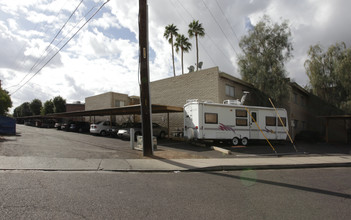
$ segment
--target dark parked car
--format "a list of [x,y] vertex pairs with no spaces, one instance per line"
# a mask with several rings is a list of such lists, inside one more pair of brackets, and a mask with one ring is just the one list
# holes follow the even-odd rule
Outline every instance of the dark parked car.
[[70,127],[70,124],[73,122],[71,121],[63,123],[62,122],[61,129],[61,130],[65,131],[69,131]]
[[70,126],[69,130],[75,132],[81,132],[79,133],[85,132],[89,132],[90,127],[90,123],[88,122],[72,122],[70,125]]
[[54,128],[55,122],[56,121],[50,120],[46,120],[42,121],[40,125],[39,126],[39,127],[44,128]]

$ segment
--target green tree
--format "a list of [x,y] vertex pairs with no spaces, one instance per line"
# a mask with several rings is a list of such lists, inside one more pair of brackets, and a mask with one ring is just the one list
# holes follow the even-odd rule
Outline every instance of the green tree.
[[324,52],[322,46],[318,44],[310,47],[308,54],[309,58],[305,62],[305,66],[306,72],[309,78],[313,93],[327,102],[347,112],[351,112],[351,76],[350,72],[351,66],[351,48],[347,48],[345,43],[337,43],[334,45],[330,46],[326,52]]
[[252,84],[260,90],[265,93],[274,100],[279,103],[289,94],[287,91],[288,85],[288,81],[286,78],[285,64],[292,56],[293,47],[290,39],[291,35],[290,29],[287,21],[283,21],[281,24],[275,23],[273,24],[271,20],[268,16],[264,16],[248,33],[248,35],[241,38],[239,45],[244,54],[239,56],[238,60],[239,70],[244,80]]
[[15,108],[13,113],[13,117],[22,117],[21,113],[21,109],[19,105],[18,107]]
[[203,28],[201,23],[199,23],[199,21],[194,20],[189,24],[189,28],[188,33],[190,38],[194,37],[195,35],[196,45],[196,60],[197,58],[196,67],[196,71],[198,71],[199,59],[198,42],[198,37],[204,37],[205,35],[204,28]]
[[45,115],[54,113],[54,105],[52,100],[48,100],[44,103],[41,113],[43,115]]
[[60,96],[55,96],[57,97],[54,97],[53,101],[52,101],[54,105],[54,112],[56,113],[65,112],[66,110],[66,100],[64,99]]
[[172,51],[172,56],[173,68],[174,76],[176,76],[175,72],[174,57],[174,44],[173,40],[178,34],[178,29],[175,25],[171,24],[165,27],[164,37],[168,40],[168,41],[171,45]]
[[8,113],[9,108],[13,107],[12,106],[12,103],[11,98],[8,92],[7,91],[0,88],[0,115],[6,115],[7,111]]
[[189,41],[189,39],[183,35],[178,35],[176,39],[175,48],[176,46],[176,52],[178,53],[180,49],[181,51],[181,62],[182,70],[182,74],[184,74],[183,61],[183,53],[185,52],[189,52],[189,49],[190,51],[192,45],[191,44]]
[[30,104],[30,110],[33,116],[34,115],[40,115],[42,106],[42,102],[38,99],[34,99]]
[[21,117],[30,116],[32,115],[30,108],[30,103],[28,102],[23,103],[20,107],[20,113]]

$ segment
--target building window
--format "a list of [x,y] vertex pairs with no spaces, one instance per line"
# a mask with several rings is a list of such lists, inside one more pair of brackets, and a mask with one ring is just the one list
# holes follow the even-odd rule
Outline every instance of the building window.
[[218,114],[214,113],[205,113],[205,123],[208,124],[218,124]]
[[307,104],[306,98],[303,96],[301,96],[301,106],[306,106]]
[[115,107],[121,107],[125,106],[124,103],[124,101],[116,100],[115,101]]
[[266,116],[266,126],[276,126],[276,117],[274,117]]
[[294,120],[294,128],[297,129],[298,129],[298,120]]
[[294,94],[294,103],[297,104],[298,104],[298,96],[295,92]]
[[235,87],[227,85],[225,87],[227,97],[228,96],[235,97]]

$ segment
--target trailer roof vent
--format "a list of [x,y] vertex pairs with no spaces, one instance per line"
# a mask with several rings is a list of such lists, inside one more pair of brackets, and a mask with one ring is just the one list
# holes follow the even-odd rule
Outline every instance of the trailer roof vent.
[[236,100],[225,100],[224,99],[223,104],[232,105],[240,105],[241,103],[238,99]]
[[243,105],[245,101],[247,96],[249,93],[248,91],[244,91],[241,100],[238,99],[234,100],[225,100],[224,99],[223,104],[234,105]]
[[202,102],[207,103],[215,103],[211,100],[205,100]]
[[198,99],[190,99],[186,100],[186,103],[197,102],[198,102]]

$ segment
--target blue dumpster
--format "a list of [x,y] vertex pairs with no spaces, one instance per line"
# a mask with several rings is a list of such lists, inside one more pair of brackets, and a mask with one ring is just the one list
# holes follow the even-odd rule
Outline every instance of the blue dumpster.
[[12,135],[16,135],[16,120],[12,118],[3,116],[0,116],[0,134]]

